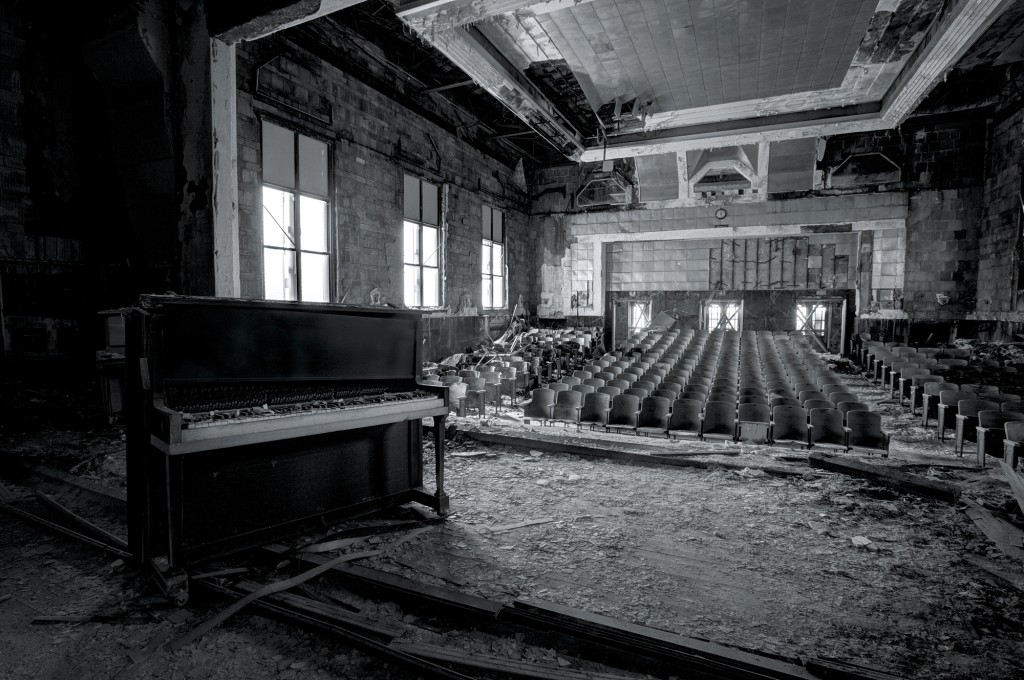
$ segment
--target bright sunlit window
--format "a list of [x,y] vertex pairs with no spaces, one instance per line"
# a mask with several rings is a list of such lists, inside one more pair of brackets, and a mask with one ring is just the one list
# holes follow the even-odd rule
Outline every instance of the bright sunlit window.
[[629,332],[634,333],[645,329],[650,323],[651,302],[629,302]]
[[262,122],[262,198],[264,293],[265,299],[317,302],[330,301],[331,280],[330,231],[328,201],[328,147],[325,143],[268,122]]
[[720,303],[716,302],[708,304],[707,309],[707,328],[710,330],[740,330],[739,316],[740,306],[738,303]]
[[407,174],[405,178],[404,213],[404,302],[407,307],[434,308],[441,306],[440,273],[440,192],[438,186]]
[[802,303],[797,305],[796,310],[796,326],[797,330],[809,330],[822,335],[826,330],[826,305],[813,303]]
[[482,304],[485,309],[492,309],[503,308],[505,304],[505,276],[504,221],[502,212],[484,204],[482,208]]

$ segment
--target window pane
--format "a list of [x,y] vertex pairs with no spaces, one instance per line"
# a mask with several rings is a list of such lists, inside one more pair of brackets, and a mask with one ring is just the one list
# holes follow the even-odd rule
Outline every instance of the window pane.
[[301,300],[307,302],[330,302],[330,295],[329,256],[325,254],[308,253],[304,252],[301,255],[302,272],[301,287]]
[[504,232],[503,227],[503,215],[501,211],[495,210],[493,212],[493,233],[492,240],[499,243],[503,243],[503,236]]
[[417,307],[421,305],[420,298],[419,273],[421,269],[417,266],[412,266],[406,265],[404,269],[404,297],[405,305],[411,307]]
[[492,239],[492,231],[491,210],[490,206],[484,205],[482,207],[482,239]]
[[262,169],[264,182],[290,188],[295,188],[294,132],[268,122],[263,122],[262,127]]
[[327,197],[327,145],[323,142],[299,134],[299,186],[300,190],[323,197]]
[[505,306],[504,283],[504,278],[499,276],[494,276],[492,282],[492,302],[491,307],[498,308]]
[[295,264],[294,251],[264,248],[264,298],[270,300],[296,300]]
[[265,246],[273,246],[289,248],[294,248],[293,197],[292,193],[263,186],[263,238]]
[[491,299],[492,301],[491,292],[491,277],[485,274],[482,278],[482,296],[481,298],[483,307],[487,308],[492,306]]
[[403,242],[404,252],[404,262],[407,264],[420,264],[419,237],[419,227],[416,223],[404,222],[404,238]]
[[438,230],[435,228],[423,226],[422,231],[423,264],[426,266],[438,267]]
[[491,274],[492,272],[491,247],[489,241],[485,241],[482,245],[482,272],[485,276]]
[[299,221],[301,232],[301,246],[302,250],[328,252],[327,207],[327,202],[322,200],[305,196],[299,196]]
[[496,243],[492,245],[493,273],[498,276],[504,276],[504,249],[502,245]]
[[404,179],[404,219],[420,221],[420,181],[416,178],[405,174]]
[[439,225],[439,192],[437,186],[428,182],[421,182],[422,200],[422,222],[434,225]]
[[423,275],[422,305],[425,307],[436,307],[440,305],[439,286],[439,269],[429,268],[423,268]]

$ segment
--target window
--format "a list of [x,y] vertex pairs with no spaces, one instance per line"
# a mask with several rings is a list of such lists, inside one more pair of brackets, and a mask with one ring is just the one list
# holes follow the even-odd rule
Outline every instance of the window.
[[490,309],[503,308],[505,304],[505,274],[503,213],[484,204],[482,208],[482,304],[484,308]]
[[824,334],[826,331],[826,319],[827,305],[820,303],[799,303],[796,308],[796,329],[799,331],[809,330],[817,334]]
[[724,303],[710,303],[707,307],[707,328],[710,330],[740,330],[740,303],[722,302]]
[[265,121],[262,126],[262,172],[264,297],[268,299],[325,302],[330,301],[330,234],[328,212],[328,146],[324,143]]
[[411,176],[405,175],[404,214],[404,299],[406,307],[437,308],[442,304],[440,288],[440,195],[438,186]]
[[649,302],[630,302],[628,310],[629,320],[629,331],[631,334],[645,329],[650,323],[650,317],[651,303]]

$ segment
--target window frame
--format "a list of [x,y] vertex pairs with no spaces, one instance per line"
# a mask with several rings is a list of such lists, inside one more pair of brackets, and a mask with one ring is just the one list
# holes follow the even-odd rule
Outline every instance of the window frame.
[[[828,329],[831,305],[825,302],[811,301],[798,301],[795,307],[796,325],[797,331],[802,332],[809,330],[814,333],[823,336],[827,333]],[[820,329],[816,322],[820,311]]]
[[[723,316],[735,320],[735,328],[732,321],[727,322],[727,327],[721,330],[729,330],[742,331],[742,310],[743,306],[742,301],[736,301],[726,300],[724,301],[715,301],[707,303],[705,307],[704,317],[707,330],[712,331],[717,330]],[[718,309],[718,321],[713,325],[711,321],[712,313],[712,308]],[[729,308],[735,308],[735,314],[729,315]]]
[[[481,247],[483,261],[483,249],[487,249],[490,259],[490,273],[486,271],[482,260],[481,264],[481,308],[490,311],[506,309],[508,304],[507,250],[505,241],[506,225],[505,211],[483,203],[481,213],[482,226]],[[494,305],[494,279],[501,279],[501,305]],[[501,245],[501,252],[500,273],[495,273],[494,258],[494,245]],[[495,239],[493,227],[495,214],[499,215],[501,224],[500,239]],[[483,294],[483,283],[489,281],[490,299],[485,298]]]
[[[443,223],[444,219],[442,200],[443,195],[442,184],[436,184],[415,175],[403,173],[403,193],[408,186],[408,179],[414,180],[418,186],[418,220],[412,220],[405,212],[405,198],[403,194],[403,243],[402,247],[403,301],[404,306],[413,309],[434,310],[443,309],[445,302],[445,295],[443,283],[444,237]],[[424,219],[423,185],[431,186],[437,193],[437,224],[431,224]],[[423,305],[424,277],[424,270],[432,270],[436,276],[437,286],[437,305]],[[407,227],[410,223],[416,227],[418,262],[407,262],[405,255],[407,250],[405,241]],[[427,259],[424,247],[424,228],[434,229],[436,233],[436,265],[424,264]],[[410,267],[415,267],[417,271],[417,290],[419,294],[419,304],[412,304],[408,299],[405,278]]]
[[[651,301],[636,301],[630,300],[627,306],[627,324],[628,334],[632,334],[641,331],[651,323]],[[642,309],[638,316],[642,319],[646,319],[646,323],[641,327],[635,327],[634,318],[634,309]]]
[[[331,303],[334,298],[336,273],[335,268],[335,236],[332,199],[334,186],[332,167],[333,147],[329,140],[270,117],[260,117],[260,138],[261,144],[260,173],[261,261],[263,277],[263,299],[268,301],[266,281],[266,250],[272,250],[294,254],[295,274],[295,300],[272,298],[276,300],[316,304]],[[263,155],[265,148],[265,126],[269,123],[292,134],[293,156],[294,188],[265,180],[265,166]],[[291,218],[294,225],[294,237],[291,248],[267,244],[264,235],[268,209],[264,200],[264,188],[269,188],[292,196],[291,209]],[[324,196],[300,189],[300,141],[302,137],[326,145],[325,172],[326,187]],[[303,197],[325,202],[325,251],[303,249],[302,241],[301,201]],[[302,300],[302,254],[327,255],[327,299],[314,301]]]

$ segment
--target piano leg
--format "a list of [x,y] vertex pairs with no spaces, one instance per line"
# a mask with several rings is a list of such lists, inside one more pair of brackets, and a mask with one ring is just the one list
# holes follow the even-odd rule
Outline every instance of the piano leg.
[[444,468],[445,446],[445,427],[446,415],[434,416],[435,475],[436,479],[436,487],[435,496],[437,513],[441,516],[446,516],[449,511],[449,499],[444,490]]

